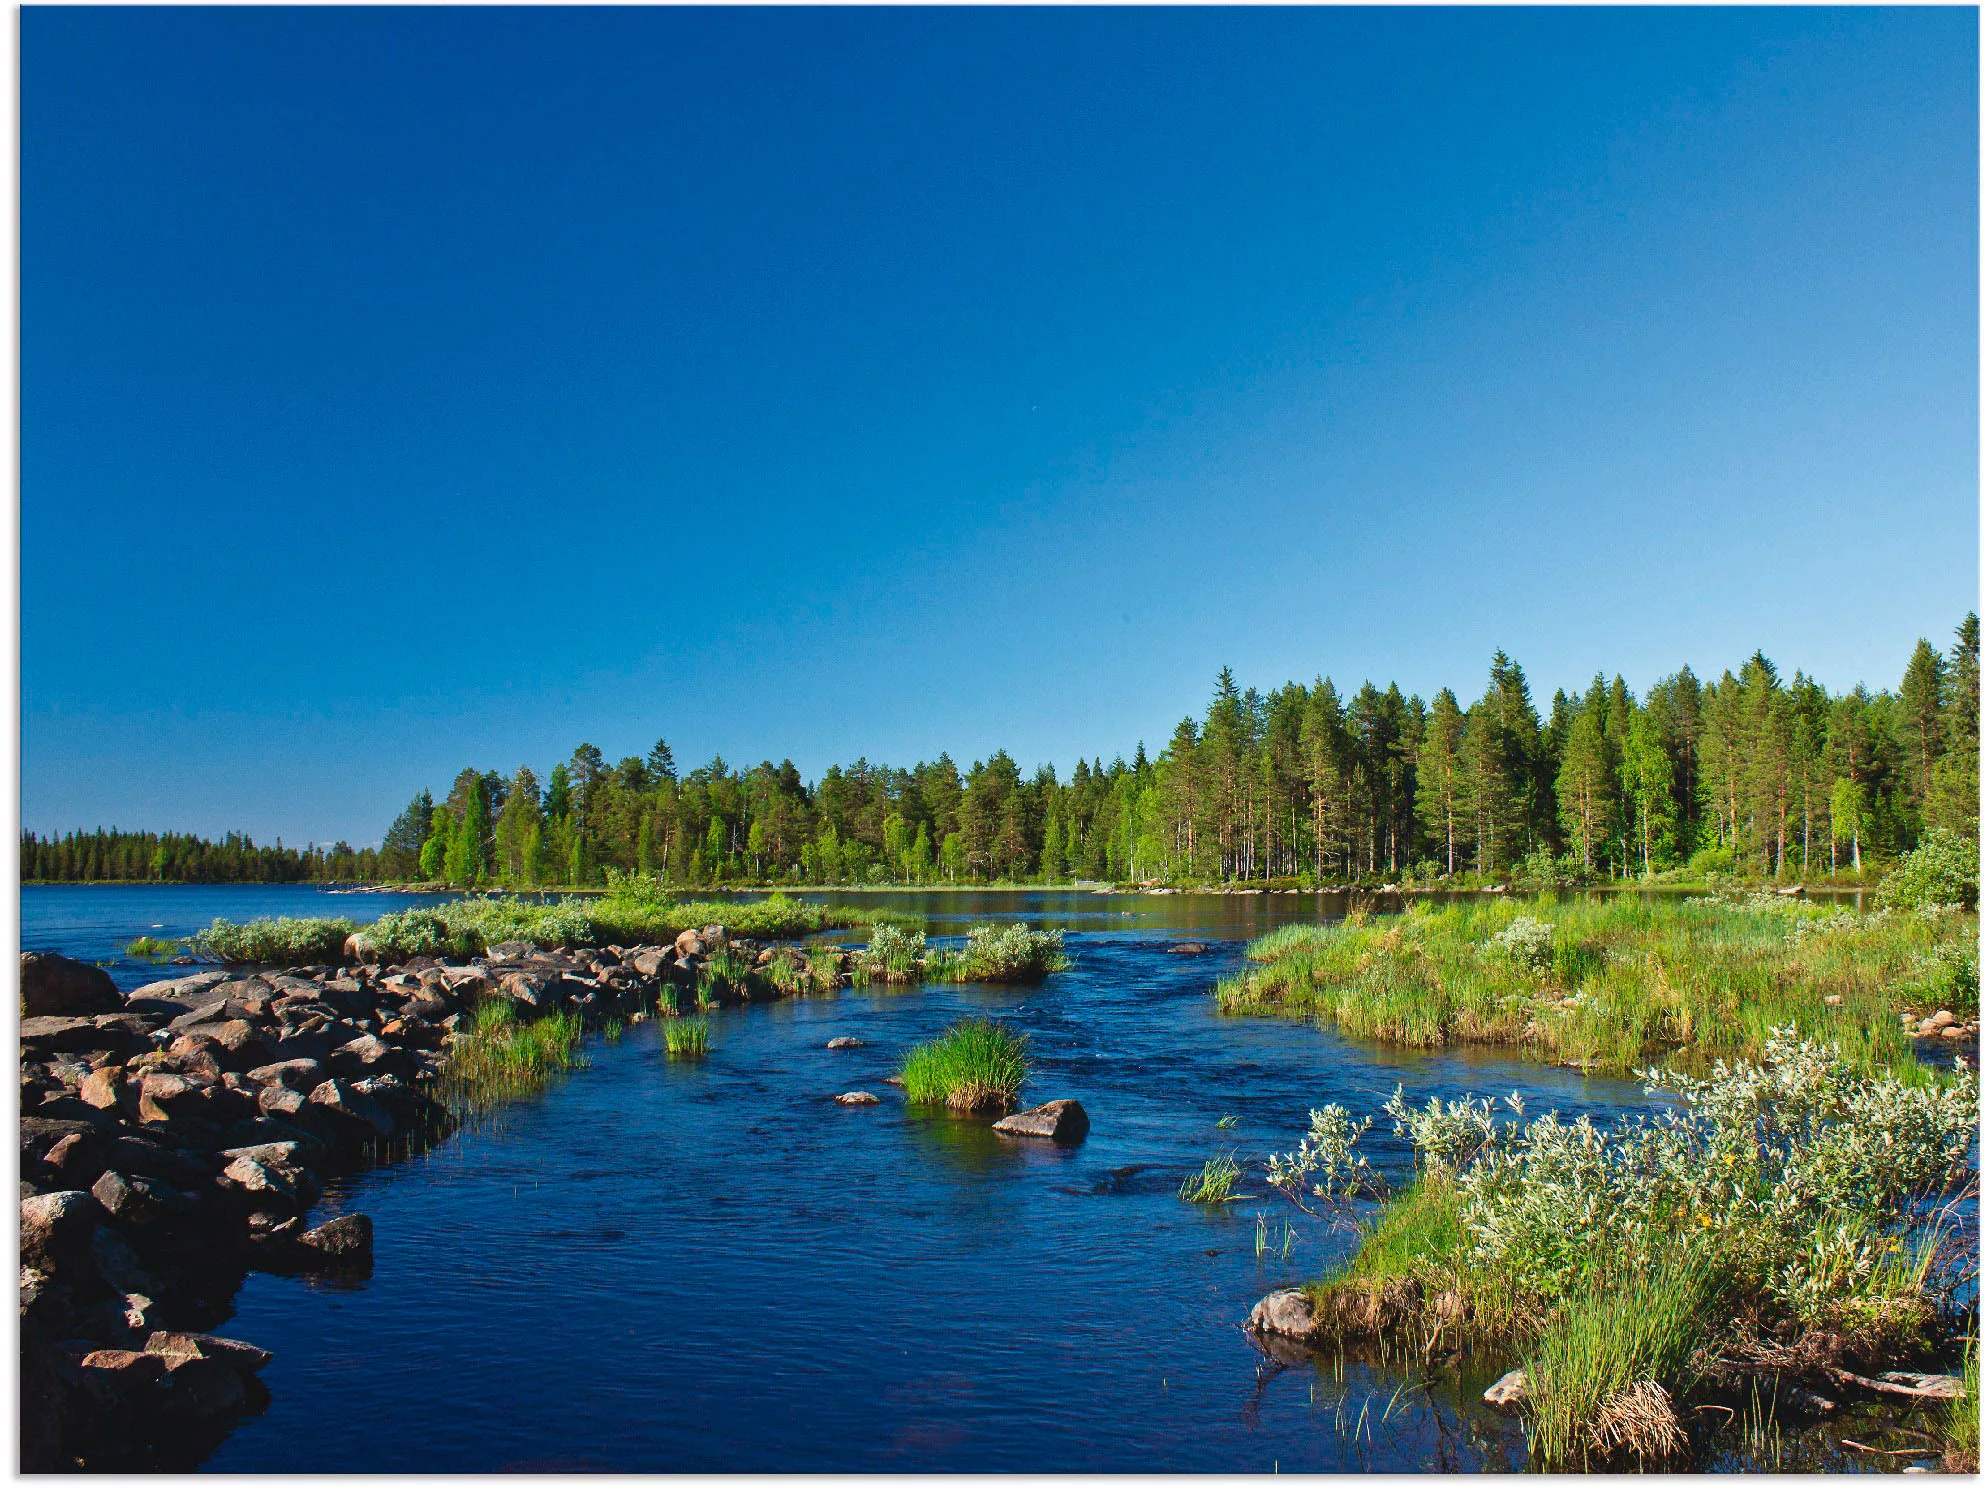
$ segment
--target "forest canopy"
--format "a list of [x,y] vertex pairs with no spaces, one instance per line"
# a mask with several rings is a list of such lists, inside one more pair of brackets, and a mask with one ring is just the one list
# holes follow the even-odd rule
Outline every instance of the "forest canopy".
[[1800,671],[1787,679],[1761,653],[1707,681],[1686,667],[1635,695],[1617,674],[1537,705],[1521,667],[1498,650],[1472,704],[1443,687],[1430,701],[1367,682],[1348,695],[1326,677],[1261,693],[1222,670],[1203,716],[1181,719],[1160,754],[1078,761],[1065,778],[1047,764],[1027,775],[1004,750],[961,769],[947,753],[905,769],[858,760],[806,783],[790,760],[735,769],[720,757],[684,774],[666,742],[612,764],[589,742],[547,771],[464,768],[440,800],[423,788],[391,824],[379,848],[258,848],[249,840],[113,832],[22,839],[23,880],[311,881],[362,880],[519,887],[588,886],[628,873],[686,886],[773,884],[1531,880],[1555,882],[1717,874],[1773,879],[1868,872],[1940,828],[1974,843],[1978,832],[1978,617],[1967,615],[1946,654],[1920,640],[1894,690],[1832,692]]

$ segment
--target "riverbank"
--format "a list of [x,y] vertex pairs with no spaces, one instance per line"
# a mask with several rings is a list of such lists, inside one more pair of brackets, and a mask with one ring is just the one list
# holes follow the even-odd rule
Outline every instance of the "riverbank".
[[1216,1004],[1227,1014],[1319,1019],[1356,1036],[1419,1049],[1465,1043],[1504,1046],[1577,1067],[1623,1071],[1679,1058],[1698,1066],[1721,1056],[1758,1057],[1773,1028],[1794,1023],[1841,1045],[1856,1068],[1911,1068],[1928,1045],[1974,1051],[1978,1032],[1977,917],[1968,912],[1862,914],[1770,896],[1741,899],[1570,898],[1418,904],[1396,917],[1353,914],[1339,924],[1288,926],[1248,946],[1251,969],[1215,987]]
[[578,1058],[580,1033],[694,1005],[705,1008],[831,989],[865,974],[854,953],[819,947],[809,952],[741,938],[712,923],[662,945],[568,951],[505,941],[466,961],[428,957],[287,968],[243,966],[161,981],[122,995],[100,969],[50,954],[23,955],[21,1032],[23,1469],[117,1471],[190,1465],[258,1400],[266,1350],[209,1333],[250,1271],[361,1276],[369,1272],[373,1235],[366,1215],[341,1212],[312,1227],[310,1211],[336,1176],[403,1157],[447,1135],[459,1120],[534,1091]]

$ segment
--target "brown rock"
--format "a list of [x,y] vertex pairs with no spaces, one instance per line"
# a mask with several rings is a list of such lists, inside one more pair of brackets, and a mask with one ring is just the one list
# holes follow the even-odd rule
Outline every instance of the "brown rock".
[[248,1343],[209,1334],[162,1331],[152,1332],[146,1343],[146,1352],[169,1361],[196,1358],[219,1359],[248,1372],[258,1372],[274,1357],[270,1352]]
[[210,1086],[191,1080],[180,1074],[160,1072],[145,1075],[141,1081],[138,1108],[139,1119],[144,1122],[167,1122],[178,1116],[194,1115],[206,1110]]
[[1518,1368],[1505,1373],[1484,1391],[1483,1399],[1486,1404],[1499,1411],[1511,1413],[1518,1409],[1528,1398],[1528,1378],[1525,1369]]
[[21,954],[20,989],[22,1018],[49,1016],[84,1016],[121,1011],[125,1003],[110,976],[102,968],[49,952],[25,952]]
[[67,1189],[20,1200],[20,1264],[52,1278],[65,1279],[88,1265],[92,1239],[101,1211],[88,1193]]
[[122,1070],[114,1066],[94,1069],[78,1088],[78,1097],[95,1109],[109,1111],[117,1109],[125,1087],[125,1082]]
[[1063,1099],[1049,1102],[1004,1118],[993,1124],[993,1130],[1009,1136],[1043,1139],[1061,1143],[1079,1142],[1089,1133],[1090,1122],[1084,1108],[1077,1100]]
[[351,1263],[370,1260],[373,1246],[373,1226],[369,1217],[362,1214],[349,1214],[336,1217],[298,1237],[297,1244],[305,1249],[332,1261]]

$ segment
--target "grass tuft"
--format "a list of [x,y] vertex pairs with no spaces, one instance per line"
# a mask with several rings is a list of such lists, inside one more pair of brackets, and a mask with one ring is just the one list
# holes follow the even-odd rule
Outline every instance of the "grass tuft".
[[1234,1154],[1229,1153],[1209,1159],[1198,1172],[1187,1176],[1177,1192],[1180,1199],[1193,1203],[1213,1205],[1227,1203],[1234,1195],[1234,1189],[1243,1171]]
[[663,1026],[667,1054],[672,1057],[699,1058],[706,1057],[711,1047],[711,1024],[707,1018],[673,1019]]
[[943,1104],[958,1112],[981,1112],[1012,1109],[1031,1067],[1026,1038],[989,1019],[964,1019],[952,1025],[939,1039],[914,1046],[906,1053],[898,1071],[907,1099],[914,1104]]
[[583,1031],[582,1017],[574,1012],[559,1012],[528,1022],[519,1021],[514,1003],[493,998],[480,1004],[465,1036],[455,1043],[441,1083],[443,1097],[457,1111],[486,1109],[504,1101],[538,1093],[556,1074],[584,1064],[579,1049]]

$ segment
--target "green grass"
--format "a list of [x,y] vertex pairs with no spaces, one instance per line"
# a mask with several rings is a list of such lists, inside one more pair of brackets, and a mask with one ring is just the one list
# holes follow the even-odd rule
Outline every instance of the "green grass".
[[146,935],[135,939],[125,947],[125,954],[135,959],[156,961],[165,960],[183,953],[188,949],[188,941],[181,939],[159,938]]
[[911,1047],[897,1070],[907,1098],[912,1104],[943,1104],[956,1111],[971,1112],[1011,1109],[1031,1067],[1027,1038],[987,1019],[964,1019],[952,1025],[938,1039]]
[[[1679,1056],[1697,1065],[1760,1052],[1771,1027],[1794,1023],[1840,1048],[1856,1068],[1913,1067],[1913,1044],[1900,1028],[1898,1014],[1947,1008],[1964,1018],[1977,1010],[1975,915],[1861,914],[1788,901],[1681,901],[1611,895],[1525,902],[1418,904],[1403,915],[1283,928],[1249,946],[1250,969],[1214,988],[1225,1013],[1311,1018],[1357,1037],[1417,1047],[1480,1044],[1515,1046],[1547,1058],[1620,1071]],[[1540,962],[1509,954],[1496,940],[1520,915],[1543,921],[1551,930],[1549,949]]]
[[1178,1189],[1178,1198],[1192,1203],[1213,1205],[1224,1204],[1234,1197],[1234,1189],[1243,1172],[1233,1153],[1210,1158],[1198,1172],[1187,1176]]
[[1673,1406],[1695,1382],[1691,1361],[1721,1292],[1717,1268],[1706,1254],[1669,1241],[1647,1258],[1633,1257],[1564,1298],[1528,1358],[1531,1451],[1539,1465],[1550,1468],[1589,1467],[1628,1456],[1642,1463],[1673,1455],[1687,1443]]
[[665,1050],[672,1057],[702,1058],[708,1055],[711,1045],[711,1026],[708,1018],[673,1019],[664,1025]]
[[1949,1472],[1976,1474],[1979,1464],[1979,1373],[1976,1343],[1973,1338],[1967,1347],[1964,1366],[1961,1373],[1962,1393],[1948,1405],[1945,1423],[1945,1467]]
[[465,1038],[454,1044],[442,1080],[442,1096],[457,1110],[485,1109],[503,1101],[538,1093],[555,1075],[584,1063],[579,1049],[584,1025],[579,1013],[559,1012],[528,1022],[520,1021],[514,1004],[493,998],[478,1006]]
[[345,940],[358,928],[349,918],[278,918],[262,918],[239,924],[220,918],[190,938],[190,948],[196,956],[231,964],[264,964],[287,965],[332,964],[343,961]]

